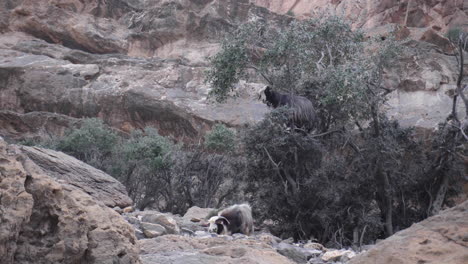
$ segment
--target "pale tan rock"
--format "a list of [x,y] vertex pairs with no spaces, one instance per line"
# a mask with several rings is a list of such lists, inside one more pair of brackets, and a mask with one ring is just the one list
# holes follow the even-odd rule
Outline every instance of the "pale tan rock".
[[37,147],[21,146],[21,151],[27,155],[32,160],[45,172],[50,176],[57,180],[61,180],[82,190],[101,202],[110,207],[117,207],[123,208],[133,204],[126,191],[125,186],[117,180],[104,172],[93,167],[75,158],[58,151]]
[[197,206],[192,206],[194,207],[189,208],[182,218],[186,219],[190,219],[194,218],[199,219],[204,219],[215,209],[211,208],[201,208]]
[[159,213],[155,213],[157,214],[145,214],[141,219],[142,224],[144,222],[161,225],[162,226],[166,229],[168,234],[178,234],[180,233],[180,229],[176,221],[171,217],[167,215]]
[[326,249],[322,244],[313,242],[309,242],[304,245],[304,248],[310,249],[314,249],[323,251],[327,251],[327,247]]
[[321,259],[328,262],[334,261],[338,261],[342,259],[343,258],[350,259],[354,257],[355,255],[355,253],[353,251],[349,250],[329,250],[322,255]]
[[142,222],[140,225],[144,234],[147,238],[153,238],[161,236],[166,234],[167,232],[166,228],[164,226],[157,224]]
[[123,213],[129,213],[134,211],[135,210],[134,207],[130,206],[129,206],[127,208],[126,206],[123,210]]
[[2,220],[0,224],[0,263],[4,264],[17,263],[128,263],[140,263],[136,241],[132,227],[118,214],[78,188],[65,182],[59,183],[49,176],[17,147],[12,145],[8,146],[4,141],[0,140],[0,209],[2,213]]
[[468,231],[468,201],[465,202],[453,208],[444,211],[421,222],[414,224],[410,227],[397,233],[390,237],[378,243],[366,252],[358,255],[349,262],[352,264],[397,263],[404,264],[417,263],[438,264],[442,263],[447,264],[465,264],[468,258],[468,241],[467,237]]
[[281,239],[269,233],[262,233],[258,235],[256,235],[256,237],[258,240],[263,242],[269,245],[274,245],[281,242]]
[[187,237],[171,235],[166,235],[152,239],[140,240],[141,244],[141,256],[144,263],[152,264],[175,263],[197,263],[214,264],[218,263],[235,264],[241,263],[246,264],[291,264],[294,263],[278,253],[270,246],[264,243],[257,241],[252,238],[246,239],[229,240],[221,237],[205,237],[201,238],[195,237]]

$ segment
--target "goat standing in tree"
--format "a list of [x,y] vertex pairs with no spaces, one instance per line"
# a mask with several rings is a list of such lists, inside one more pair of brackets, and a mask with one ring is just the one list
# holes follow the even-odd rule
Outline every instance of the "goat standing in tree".
[[290,118],[292,128],[298,128],[307,132],[310,131],[316,127],[317,120],[317,116],[314,108],[312,102],[308,99],[302,96],[298,96],[280,93],[273,90],[271,87],[267,86],[263,92],[266,98],[265,100],[267,105],[275,108],[285,106],[292,110],[292,115]]

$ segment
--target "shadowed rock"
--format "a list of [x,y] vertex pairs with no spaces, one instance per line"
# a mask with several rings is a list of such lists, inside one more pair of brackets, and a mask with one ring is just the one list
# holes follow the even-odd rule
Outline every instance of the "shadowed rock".
[[4,141],[0,140],[0,209],[1,213],[0,222],[0,263],[10,264],[75,263],[90,263],[109,264],[118,263],[125,264],[140,263],[136,241],[132,228],[121,216],[78,188],[65,182],[60,183],[50,176],[23,153],[19,147],[12,145],[8,146]]
[[464,264],[468,259],[468,201],[465,202],[453,208],[444,211],[421,222],[414,224],[410,227],[380,242],[368,251],[358,255],[349,262],[352,264],[396,263],[402,264],[419,263],[437,264],[439,263],[456,264]]
[[21,146],[20,149],[49,176],[80,189],[105,205],[112,208],[116,206],[123,208],[132,205],[132,201],[128,196],[124,186],[113,177],[89,165],[61,152],[37,147],[33,147]]

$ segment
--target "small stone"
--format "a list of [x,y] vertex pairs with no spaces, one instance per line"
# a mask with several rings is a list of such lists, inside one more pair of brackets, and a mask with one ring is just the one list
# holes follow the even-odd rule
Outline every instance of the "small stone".
[[197,231],[194,233],[195,237],[205,238],[210,237],[217,237],[217,234],[213,234],[205,231]]
[[312,258],[317,257],[321,254],[322,254],[322,251],[313,249],[306,249],[299,246],[282,242],[278,244],[273,246],[278,252],[279,253],[298,263],[304,263],[308,260]]
[[356,253],[351,251],[350,253],[346,254],[343,255],[340,259],[340,261],[345,262],[345,263],[352,259],[352,258],[356,256]]
[[195,234],[192,230],[185,228],[181,228],[181,234],[185,236],[194,236]]
[[135,228],[135,235],[138,240],[140,240],[146,238],[146,237],[142,230],[141,230],[137,228]]
[[123,213],[129,213],[134,211],[134,207],[130,206],[129,207],[125,207],[123,210]]
[[167,233],[165,228],[162,225],[144,222],[142,222],[141,225],[142,230],[146,238],[152,238],[156,237],[161,236]]
[[161,214],[147,214],[142,217],[141,221],[144,222],[156,224],[163,226],[167,231],[168,234],[179,234],[180,230],[176,221],[172,218],[167,215]]
[[124,213],[123,212],[122,208],[121,208],[117,206],[113,208],[113,210],[120,214]]
[[281,239],[268,233],[262,233],[258,235],[257,234],[257,238],[260,242],[261,241],[270,245],[274,245],[280,243],[281,241]]
[[211,208],[201,208],[196,206],[192,206],[194,207],[189,208],[183,217],[183,218],[188,220],[195,219],[203,219],[207,217],[213,209]]
[[202,219],[195,218],[191,218],[190,221],[193,222],[200,222],[201,220]]
[[322,244],[313,242],[310,242],[306,243],[303,247],[307,249],[314,249],[323,251],[327,251],[327,250]]
[[237,233],[233,234],[232,233],[232,237],[235,239],[244,239],[249,237],[243,234]]
[[333,250],[327,252],[322,256],[322,260],[327,261],[337,261],[341,260],[342,257],[345,256],[350,259],[355,256],[355,253],[353,251],[349,250]]

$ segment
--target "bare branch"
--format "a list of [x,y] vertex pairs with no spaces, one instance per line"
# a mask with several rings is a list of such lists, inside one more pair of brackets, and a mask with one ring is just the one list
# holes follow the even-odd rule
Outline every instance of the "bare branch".
[[329,66],[333,67],[334,66],[333,63],[333,58],[332,54],[331,49],[328,44],[326,46],[328,51],[329,59]]
[[275,166],[275,170],[277,174],[277,175],[280,179],[284,186],[285,193],[288,194],[287,187],[287,183],[283,178],[280,172],[280,170],[279,166],[273,159],[268,151],[264,146],[263,148],[272,164]]

